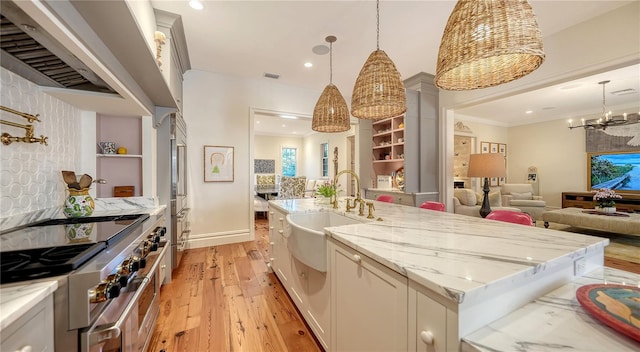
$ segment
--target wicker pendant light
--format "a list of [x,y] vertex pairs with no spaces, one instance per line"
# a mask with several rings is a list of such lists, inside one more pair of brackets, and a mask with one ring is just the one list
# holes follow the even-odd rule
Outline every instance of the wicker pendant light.
[[436,86],[449,90],[469,90],[494,86],[518,79],[536,70],[543,62],[545,58],[541,36],[533,10],[527,0],[459,0],[449,18],[440,44],[435,81]]
[[315,105],[312,122],[312,127],[313,131],[334,133],[335,132],[343,132],[350,129],[350,118],[348,108],[345,100],[336,86],[332,84],[332,43],[338,39],[334,36],[327,36],[325,40],[330,43],[330,82],[325,88]]
[[360,72],[356,80],[353,91],[351,105],[351,114],[356,117],[362,119],[380,119],[394,117],[401,115],[406,112],[406,94],[404,85],[398,72],[394,64],[384,51],[379,49],[379,0],[376,1],[377,21],[377,47],[375,51],[371,53]]

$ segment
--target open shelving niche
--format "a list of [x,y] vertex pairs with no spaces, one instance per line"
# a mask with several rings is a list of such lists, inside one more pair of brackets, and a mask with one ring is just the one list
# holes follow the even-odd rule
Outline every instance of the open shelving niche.
[[381,175],[392,175],[404,166],[405,148],[404,149],[405,140],[404,115],[375,121],[372,122],[372,154],[374,171],[376,176]]

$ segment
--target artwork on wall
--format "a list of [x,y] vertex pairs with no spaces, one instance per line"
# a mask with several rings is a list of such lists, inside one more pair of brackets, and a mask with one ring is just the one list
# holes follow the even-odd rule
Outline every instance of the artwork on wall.
[[269,159],[254,159],[254,173],[258,174],[261,173],[274,174],[275,172],[275,160]]
[[[505,158],[505,163],[506,165],[507,149],[507,145],[503,143],[485,142],[480,142],[480,153],[501,153]],[[502,177],[498,178],[494,177],[489,179],[490,186],[499,186],[506,183],[506,177]]]
[[[586,149],[587,153],[594,152],[634,151],[640,149],[640,122],[623,125],[609,127],[605,130],[586,130]],[[629,119],[638,121],[638,115],[630,116]]]
[[204,145],[204,182],[234,182],[234,147],[224,146],[210,146]]

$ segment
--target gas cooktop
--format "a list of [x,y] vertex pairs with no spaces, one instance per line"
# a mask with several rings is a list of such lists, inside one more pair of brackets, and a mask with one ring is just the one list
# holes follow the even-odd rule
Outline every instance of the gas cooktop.
[[0,283],[5,283],[61,275],[77,268],[109,246],[115,243],[135,229],[140,224],[149,218],[149,214],[135,214],[131,215],[56,219],[41,222],[10,232],[0,235]]

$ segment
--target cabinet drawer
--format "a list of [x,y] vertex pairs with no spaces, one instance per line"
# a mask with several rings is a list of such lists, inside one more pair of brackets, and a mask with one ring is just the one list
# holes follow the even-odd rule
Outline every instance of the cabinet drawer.
[[53,351],[54,346],[53,331],[53,296],[50,295],[9,326],[2,330],[0,348],[1,351],[17,351],[30,345],[32,352]]

